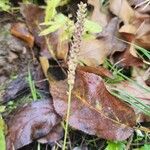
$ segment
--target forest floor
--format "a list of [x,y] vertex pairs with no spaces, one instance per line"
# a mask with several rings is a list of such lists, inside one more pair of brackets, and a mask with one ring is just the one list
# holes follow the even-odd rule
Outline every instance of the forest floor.
[[0,150],[59,150],[146,150],[150,149],[150,0],[107,0],[103,1],[97,0],[72,0],[68,1],[50,0],[46,3],[43,1],[31,3],[27,2],[19,3],[15,1],[8,3],[4,2],[0,2],[0,85]]

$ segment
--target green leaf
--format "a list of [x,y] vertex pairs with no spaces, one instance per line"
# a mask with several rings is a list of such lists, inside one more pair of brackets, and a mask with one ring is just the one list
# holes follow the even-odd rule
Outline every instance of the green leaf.
[[4,11],[8,11],[10,9],[10,5],[8,0],[0,0],[0,10]]
[[107,148],[106,146],[105,150],[124,150],[125,148],[125,144],[121,142],[117,142],[116,140],[116,142],[108,141],[107,144],[108,142]]
[[91,21],[87,19],[85,21],[84,27],[85,25],[85,31],[89,32],[90,33],[98,33],[102,31],[102,27],[98,24],[95,22]]
[[45,12],[45,22],[47,22],[54,18],[54,17],[56,14],[57,13],[56,8],[59,4],[60,2],[60,0],[48,0],[47,3],[46,9]]
[[57,14],[59,15],[56,15],[53,22],[51,22],[51,25],[40,33],[40,36],[46,35],[56,31],[57,30],[63,26],[64,26],[67,20],[67,17],[62,14]]
[[0,106],[0,113],[4,112],[6,107],[7,106]]
[[146,144],[139,149],[141,150],[150,150],[150,145],[148,144]]
[[5,124],[1,116],[0,118],[0,149],[2,150],[6,150],[6,145],[4,132],[5,126]]

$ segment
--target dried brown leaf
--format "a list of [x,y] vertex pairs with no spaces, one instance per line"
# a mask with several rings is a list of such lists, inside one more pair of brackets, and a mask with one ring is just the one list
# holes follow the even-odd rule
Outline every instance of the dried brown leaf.
[[130,51],[130,48],[128,48],[125,50],[126,51],[122,53],[118,53],[114,54],[113,58],[115,61],[116,64],[117,62],[119,66],[126,68],[134,66],[139,67],[141,67],[143,64],[143,60],[133,55],[132,56],[133,52]]
[[42,144],[46,143],[51,144],[58,141],[59,140],[63,137],[63,134],[64,132],[61,124],[57,124],[59,125],[54,126],[52,130],[44,137],[38,140],[38,142],[42,143]]
[[46,77],[47,77],[47,73],[49,66],[49,62],[47,58],[43,56],[44,57],[39,57],[40,63],[45,76]]
[[[71,106],[71,111],[69,120],[69,124],[73,127],[77,129],[85,132],[92,135],[96,135],[103,138],[111,140],[124,140],[128,138],[133,132],[132,128],[135,124],[135,115],[133,109],[126,104],[110,94],[107,90],[101,78],[93,73],[89,73],[82,71],[77,71],[76,77],[75,86],[73,90]],[[53,97],[54,106],[56,111],[60,115],[64,118],[66,117],[67,109],[67,81],[51,82],[51,88],[50,90]]]
[[55,112],[51,102],[48,100],[42,99],[42,100],[34,102],[30,104],[26,105],[21,108],[11,117],[7,123],[8,127],[8,133],[6,138],[7,142],[7,150],[13,150],[13,146],[16,149],[20,148],[32,142],[32,141],[43,137],[50,133],[53,129],[53,127],[57,125],[60,121],[60,118]]
[[27,43],[28,43],[28,45],[31,49],[33,47],[34,43],[34,37],[31,35],[26,26],[24,23],[14,23],[11,28],[11,34],[21,39]]
[[[130,42],[134,43],[139,46],[144,47],[142,48],[149,49],[150,47],[150,42],[149,44],[150,36],[150,27],[149,29],[150,23],[150,17],[146,19],[145,20],[146,21],[141,22],[141,20],[136,19],[136,22],[134,22],[131,24],[127,24],[123,26],[119,29],[119,31],[123,36],[124,37],[125,37],[128,42]],[[144,18],[142,19],[144,20]]]
[[106,14],[103,12],[102,12],[101,8],[101,4],[99,0],[88,0],[88,4],[89,4],[93,5],[94,9],[92,13],[91,20],[97,23],[103,27],[105,27],[108,23],[108,14]]
[[133,9],[131,7],[127,1],[128,0],[110,0],[110,9],[112,12],[114,14],[120,18],[125,24],[127,24],[131,22],[133,17],[134,17],[135,14]]
[[94,39],[95,40],[90,40],[82,41],[81,44],[81,48],[79,54],[79,61],[83,62],[84,63],[89,66],[98,66],[98,65],[103,63],[105,59],[108,55],[107,46],[106,48],[105,42],[104,40],[100,40]]
[[[129,94],[130,94],[140,99],[145,101],[146,102],[148,103],[146,104],[150,104],[150,93],[139,86],[132,82],[126,81],[124,81],[122,82],[118,84],[117,83],[115,87],[121,90],[123,90]],[[137,84],[139,84],[146,88],[148,88],[145,83],[143,79],[143,82],[141,79],[140,83]]]
[[[63,41],[61,40],[63,29],[59,29],[59,30],[50,34],[46,36],[39,36],[39,35],[44,28],[39,24],[44,22],[44,9],[43,9],[36,5],[30,4],[21,4],[21,8],[20,8],[21,13],[25,19],[30,31],[33,35],[35,38],[35,42],[41,49],[40,54],[45,57],[50,58],[52,57],[51,52],[53,52],[58,59],[62,59],[66,60],[66,58],[68,51],[68,41]],[[48,45],[49,43],[50,48],[49,50]]]
[[112,55],[114,52],[119,51],[124,51],[126,47],[126,45],[125,43],[121,41],[116,38],[117,34],[118,24],[118,20],[115,16],[115,18],[112,18],[106,27],[104,28],[103,32],[99,33],[98,35],[98,39],[90,40],[86,40],[82,41],[81,46],[80,52],[79,55],[79,60],[89,66],[97,66],[103,63],[107,56]]
[[79,66],[78,69],[86,72],[93,73],[99,76],[104,77],[113,78],[113,76],[111,72],[107,69],[101,66],[94,67],[90,66]]

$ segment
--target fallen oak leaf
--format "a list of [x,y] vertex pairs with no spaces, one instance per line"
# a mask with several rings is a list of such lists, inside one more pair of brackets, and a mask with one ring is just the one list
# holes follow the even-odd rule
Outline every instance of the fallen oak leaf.
[[49,99],[42,99],[42,100],[34,102],[30,104],[24,106],[20,109],[12,116],[7,123],[8,127],[8,132],[6,138],[7,146],[7,150],[13,150],[13,146],[16,149],[20,148],[32,142],[32,141],[43,137],[50,133],[54,126],[55,126],[59,123],[61,119],[60,118],[55,112],[53,107],[52,104]]
[[[70,126],[74,128],[85,132],[89,134],[99,136],[99,137],[111,140],[124,140],[128,138],[133,132],[133,128],[132,128],[135,124],[135,115],[133,109],[126,104],[110,94],[107,90],[101,78],[94,74],[85,72],[80,70],[81,71],[77,71],[76,76],[75,86],[73,90],[71,106],[71,111],[69,121]],[[54,106],[57,113],[65,119],[67,111],[67,80],[62,80],[64,81],[51,82],[51,87],[50,89],[53,99]]]

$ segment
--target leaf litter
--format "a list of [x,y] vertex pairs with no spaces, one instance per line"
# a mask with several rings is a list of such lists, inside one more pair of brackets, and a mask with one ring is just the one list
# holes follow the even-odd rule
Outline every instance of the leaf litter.
[[[141,78],[140,82],[135,80],[140,76],[137,74],[133,76],[133,69],[137,68],[144,71],[143,76],[149,66],[150,56],[149,50],[150,50],[150,27],[149,4],[145,11],[141,5],[142,1],[126,0],[109,0],[108,6],[104,6],[97,0],[93,1],[89,0],[87,2],[88,6],[93,7],[93,11],[89,10],[87,26],[82,40],[78,58],[78,65],[75,76],[75,84],[72,92],[71,111],[69,118],[69,122],[70,128],[78,132],[77,130],[93,136],[104,139],[121,141],[126,140],[133,135],[138,123],[147,123],[150,117],[141,109],[136,108],[139,105],[129,102],[119,96],[125,96],[118,92],[114,93],[118,96],[113,96],[112,89],[116,89],[122,91],[135,99],[138,98],[145,107],[149,108],[150,103],[149,84],[149,73],[146,79]],[[28,101],[27,104],[21,106],[4,117],[7,126],[6,137],[6,144],[8,150],[21,148],[37,140],[41,143],[52,145],[62,146],[60,140],[63,139],[63,132],[62,121],[66,121],[67,110],[68,104],[67,99],[68,95],[67,72],[68,65],[67,64],[69,54],[70,56],[71,38],[73,36],[72,25],[76,20],[73,13],[70,15],[67,9],[64,11],[65,6],[57,4],[58,9],[54,9],[54,14],[50,17],[57,17],[61,16],[66,18],[66,13],[72,17],[68,17],[71,28],[64,24],[60,24],[57,30],[57,26],[51,30],[46,30],[47,22],[44,25],[45,17],[45,9],[35,4],[27,4],[21,3],[20,10],[23,22],[19,20],[12,24],[9,32],[21,43],[23,41],[25,45],[28,49],[27,53],[30,53],[30,64],[34,61],[38,61],[35,71],[32,68],[33,84],[35,81],[35,87],[40,91],[44,91],[42,95],[38,93],[38,100],[32,102]],[[10,101],[16,102],[19,94],[27,89],[31,89],[26,79],[27,75],[18,72],[18,76],[16,80],[12,82],[5,90],[2,103],[6,105]],[[9,53],[9,60],[14,60],[18,58],[18,52],[12,49]],[[118,78],[122,75],[122,81],[114,84],[106,82],[110,80],[114,81],[116,74]],[[67,5],[73,9],[81,1],[67,3]],[[126,77],[123,73],[130,69],[131,75]],[[113,65],[111,67],[105,62],[108,58]],[[2,52],[0,48],[0,55],[4,60]],[[149,127],[143,130],[149,132]],[[143,116],[139,120],[139,113]],[[48,99],[40,99],[45,96]],[[51,21],[55,21],[58,19],[54,18]],[[0,131],[4,131],[2,126]],[[66,27],[68,34],[66,35]],[[5,69],[3,64],[0,71],[2,67]],[[142,130],[144,128],[138,128]]]

